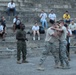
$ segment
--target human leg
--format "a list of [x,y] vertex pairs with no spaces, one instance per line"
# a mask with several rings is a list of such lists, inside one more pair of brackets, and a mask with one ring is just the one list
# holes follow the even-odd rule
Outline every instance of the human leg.
[[47,42],[46,41],[45,49],[42,54],[42,56],[39,63],[39,67],[36,69],[40,70],[44,70],[45,69],[41,67],[45,60],[46,60],[48,53],[49,55],[50,49],[50,44]]
[[26,50],[27,46],[26,48],[26,42],[23,41],[22,44],[22,63],[28,63],[28,61],[26,61],[26,60],[27,48]]
[[16,9],[14,8],[13,8],[13,15],[14,17],[16,13]]
[[38,40],[40,40],[40,34],[38,29],[37,34],[38,36]]
[[69,68],[69,63],[68,58],[66,52],[66,48],[67,42],[65,41],[64,40],[61,44],[61,48],[62,46],[61,51],[62,60],[66,63],[66,67]]
[[45,22],[46,28],[48,28],[48,25],[46,19]]
[[53,43],[51,43],[51,52],[54,58],[55,62],[55,68],[59,68],[59,50],[57,49],[55,44]]
[[34,29],[33,32],[33,40],[35,40],[36,31]]
[[68,43],[67,46],[67,55],[69,61],[70,59],[70,43]]
[[60,66],[64,67],[64,64],[61,53],[62,45],[60,41],[59,42],[59,54]]
[[39,21],[41,22],[43,29],[44,27],[44,23],[46,23],[42,20]]
[[20,63],[18,64],[22,63],[20,61],[21,57],[21,53],[22,45],[20,41],[17,41],[17,63]]
[[7,13],[9,17],[10,15],[10,8],[7,8]]
[[13,24],[13,30],[15,33],[16,28],[16,24]]

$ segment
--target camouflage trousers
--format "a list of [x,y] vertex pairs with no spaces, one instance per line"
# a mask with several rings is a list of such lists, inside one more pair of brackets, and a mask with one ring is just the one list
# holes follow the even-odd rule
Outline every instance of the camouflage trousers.
[[63,66],[65,61],[66,65],[69,65],[68,58],[66,52],[67,51],[66,47],[67,45],[67,41],[66,40],[64,41],[59,41],[59,55],[61,66],[62,64]]
[[38,65],[42,65],[45,60],[50,52],[51,52],[54,58],[55,62],[55,64],[58,64],[59,62],[59,51],[60,50],[56,49],[56,45],[54,43],[46,42],[45,43],[45,51],[43,51],[42,56],[40,60],[40,64]]
[[17,60],[20,60],[21,58],[21,51],[22,53],[22,59],[25,60],[26,60],[26,56],[27,52],[26,47],[26,42],[24,41],[17,41]]

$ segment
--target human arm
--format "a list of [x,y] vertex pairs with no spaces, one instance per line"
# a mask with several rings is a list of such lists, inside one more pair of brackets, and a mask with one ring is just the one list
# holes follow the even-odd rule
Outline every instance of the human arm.
[[52,29],[62,32],[63,30],[64,29],[52,27]]
[[68,29],[68,32],[67,36],[71,37],[72,36],[72,32],[71,29]]
[[4,33],[3,32],[3,26],[0,26],[0,34]]

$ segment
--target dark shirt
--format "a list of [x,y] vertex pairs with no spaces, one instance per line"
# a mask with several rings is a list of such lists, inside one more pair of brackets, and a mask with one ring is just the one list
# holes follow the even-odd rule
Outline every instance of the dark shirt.
[[0,19],[1,25],[3,25],[5,29],[6,25],[6,21],[1,19],[1,21]]
[[26,32],[25,31],[20,29],[20,30],[17,31],[16,35],[16,39],[19,40],[23,41],[27,40],[26,36]]

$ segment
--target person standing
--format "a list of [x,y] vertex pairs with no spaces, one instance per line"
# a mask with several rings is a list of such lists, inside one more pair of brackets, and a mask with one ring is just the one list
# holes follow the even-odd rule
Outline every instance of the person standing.
[[20,64],[21,64],[21,60],[20,62],[21,56],[21,51],[22,53],[22,63],[28,63],[28,61],[26,61],[26,55],[27,53],[26,44],[25,40],[29,41],[28,40],[26,37],[26,32],[24,31],[25,27],[23,24],[22,24],[20,28],[20,30],[18,30],[16,34],[17,44],[17,63]]
[[15,4],[13,0],[10,1],[12,2],[9,2],[7,8],[7,13],[9,17],[10,15],[10,11],[14,12],[13,13],[13,16],[15,16],[16,12],[16,8]]
[[[61,68],[65,68],[69,69],[70,67],[67,55],[66,53],[67,51],[66,47],[67,45],[66,37],[67,39],[67,32],[68,34],[66,27],[64,25],[64,21],[62,21],[64,20],[60,21],[60,28],[52,28],[60,32],[59,41],[59,55],[61,66]],[[66,64],[66,66],[64,66],[64,61]]]
[[68,32],[67,35],[67,40],[66,38],[67,42],[67,55],[69,61],[70,59],[70,37],[72,37],[72,33],[71,29],[69,29],[67,24],[63,25],[66,27]]
[[46,17],[47,19],[47,15],[44,11],[43,9],[41,14],[40,15],[40,19],[41,17],[40,21],[42,25],[43,29],[44,27],[45,25],[47,29],[48,27],[47,22]]
[[36,69],[40,70],[44,70],[44,67],[43,69],[42,65],[44,62],[49,53],[51,52],[54,58],[55,62],[55,67],[58,68],[59,58],[59,51],[60,50],[56,49],[56,46],[57,34],[58,33],[54,32],[56,31],[51,28],[55,27],[54,23],[53,26],[47,29],[45,41],[45,51],[43,51],[42,56],[40,60],[39,67]]

